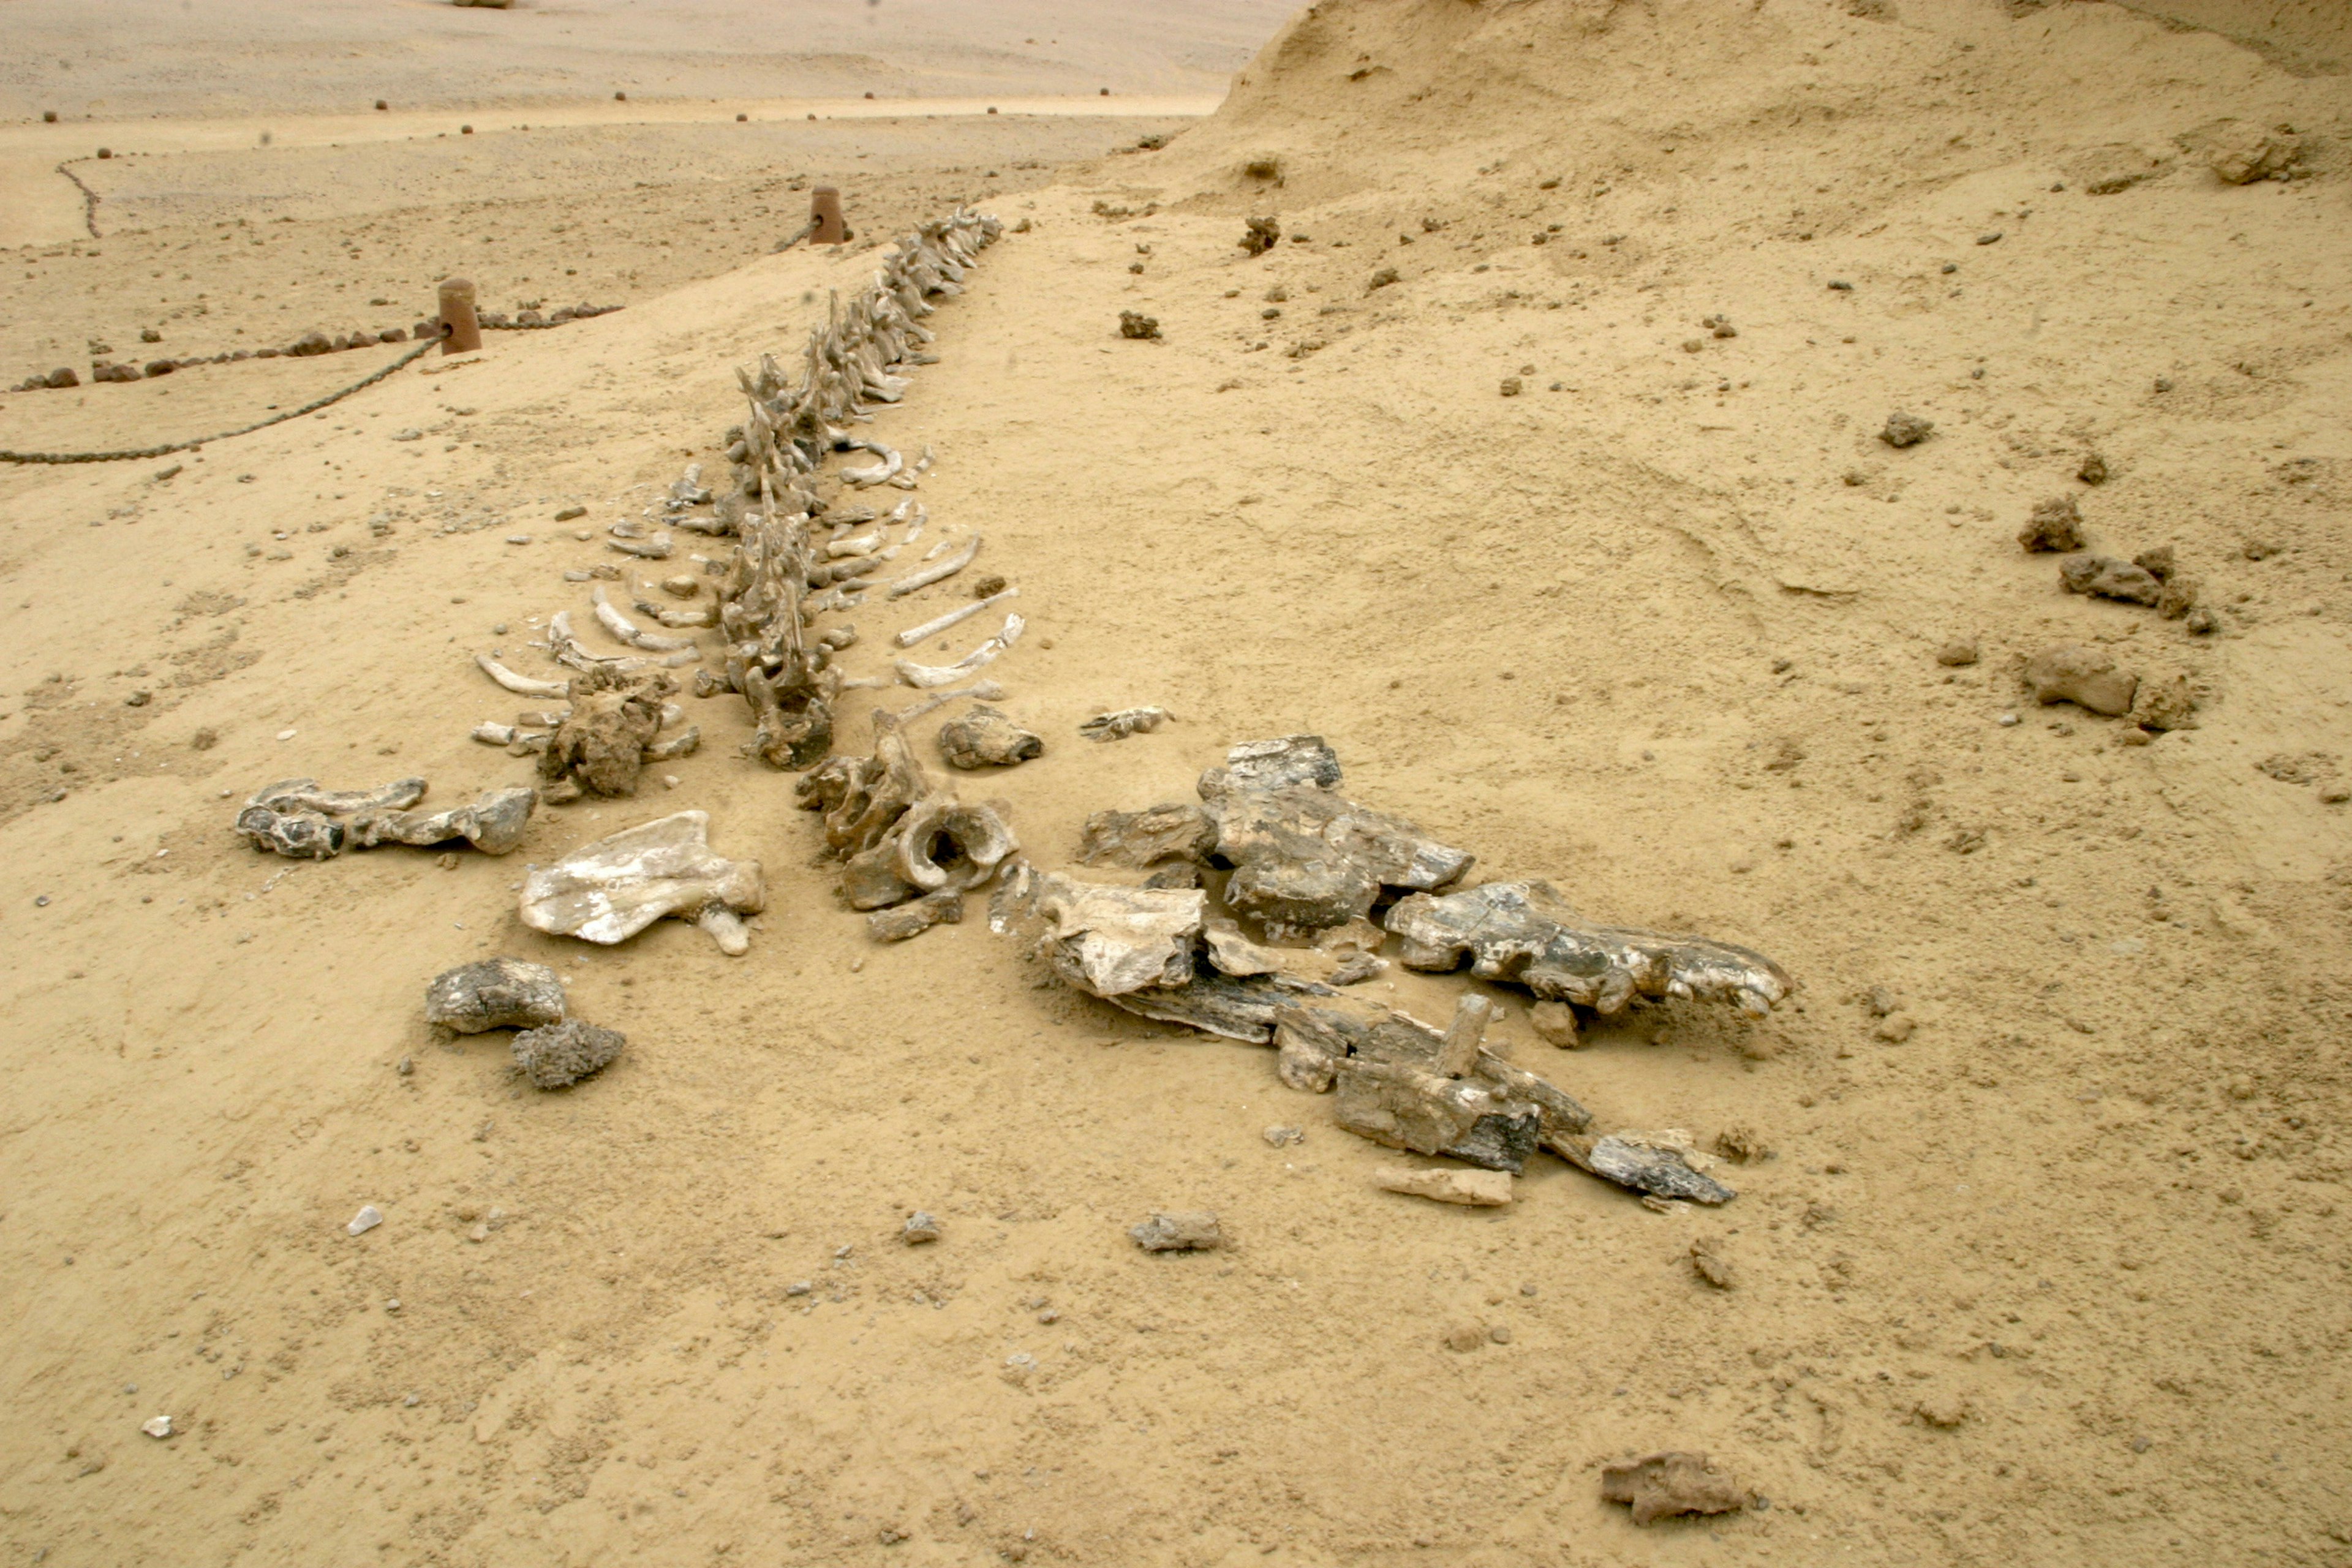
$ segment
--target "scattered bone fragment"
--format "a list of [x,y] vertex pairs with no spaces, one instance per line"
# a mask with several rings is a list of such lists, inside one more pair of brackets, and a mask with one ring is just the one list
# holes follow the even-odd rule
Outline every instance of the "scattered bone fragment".
[[942,580],[961,570],[974,559],[981,545],[982,536],[975,531],[961,547],[936,563],[923,568],[891,584],[887,596],[895,599]]
[[1230,976],[1212,971],[1196,973],[1181,986],[1140,988],[1107,998],[1112,1005],[1138,1016],[1250,1044],[1267,1045],[1273,1038],[1276,1019],[1284,1005],[1307,996],[1336,995],[1328,988],[1287,975]]
[[900,1238],[905,1245],[913,1246],[935,1243],[940,1239],[941,1228],[939,1221],[928,1212],[919,1210],[911,1214],[901,1228]]
[[542,1090],[567,1088],[598,1072],[615,1059],[626,1043],[621,1032],[573,1020],[530,1029],[516,1034],[511,1043],[512,1060],[519,1073]]
[[889,942],[907,941],[940,924],[960,923],[962,918],[964,888],[946,888],[903,903],[870,912],[867,916],[868,932],[877,941]]
[[[605,944],[621,942],[664,916],[694,921],[711,909],[729,916],[759,912],[765,903],[764,883],[758,862],[726,860],[708,846],[709,815],[690,809],[645,823],[575,849],[551,866],[530,869],[520,897],[520,919],[531,929]],[[725,947],[729,921],[714,920],[711,934]]]
[[2025,527],[2018,533],[2019,543],[2028,552],[2070,552],[2081,550],[2084,543],[2078,503],[2072,495],[2056,497],[2036,504]]
[[1302,734],[1240,743],[1230,748],[1224,767],[1204,773],[1200,791],[1204,797],[1234,788],[1275,789],[1304,784],[1335,789],[1343,775],[1335,752],[1319,736]]
[[663,699],[677,689],[668,677],[656,673],[631,676],[617,674],[605,666],[593,666],[572,683],[572,705],[540,760],[540,773],[552,797],[572,798],[581,791],[609,796],[634,795],[648,751],[656,747],[663,716]]
[[1203,863],[1216,846],[1216,825],[1204,809],[1190,803],[1168,803],[1133,812],[1100,811],[1087,817],[1076,858],[1087,865],[1110,864],[1141,869],[1171,858]]
[[1637,998],[1727,1002],[1759,1016],[1790,994],[1790,981],[1776,963],[1750,950],[1698,937],[1675,937],[1582,922],[1548,882],[1489,883],[1440,896],[1416,895],[1401,900],[1386,915],[1386,929],[1404,940],[1401,958],[1408,968],[1445,973],[1469,962],[1474,975],[1520,985],[1544,1000],[1570,1002],[1610,1016]]
[[675,652],[698,647],[693,639],[668,637],[644,631],[627,619],[611,603],[600,584],[592,592],[592,603],[598,620],[617,640],[650,652]]
[[1538,1037],[1554,1046],[1566,1049],[1579,1049],[1583,1043],[1573,1008],[1568,1003],[1557,1000],[1543,1000],[1536,1003],[1530,1010],[1530,1024]]
[[500,686],[516,694],[541,698],[566,699],[570,696],[570,684],[566,681],[547,681],[523,677],[507,668],[488,655],[477,654],[476,664]]
[[2113,557],[2077,554],[2061,562],[2061,584],[2067,593],[2102,597],[2130,603],[2155,605],[2162,596],[2163,587],[2157,578],[2144,568]]
[[1468,870],[1475,858],[1431,837],[1409,822],[1365,808],[1321,784],[1284,783],[1260,786],[1254,778],[1288,780],[1292,771],[1235,772],[1229,757],[1228,768],[1205,773],[1199,786],[1218,831],[1216,855],[1235,868],[1224,895],[1236,913],[1286,925],[1316,928],[1339,926],[1366,915],[1383,890],[1426,890],[1448,886]]
[[1672,1129],[1653,1132],[1626,1131],[1591,1140],[1562,1140],[1550,1145],[1589,1172],[1631,1190],[1665,1199],[1685,1200],[1711,1205],[1727,1202],[1738,1194],[1696,1167],[1701,1157],[1686,1133]]
[[1139,732],[1150,732],[1171,717],[1165,709],[1147,706],[1111,711],[1090,718],[1079,725],[1079,733],[1089,740],[1100,742],[1119,740]]
[[370,1204],[362,1206],[344,1227],[347,1234],[355,1237],[365,1233],[382,1225],[384,1221],[384,1216],[377,1205]]
[[1156,317],[1132,310],[1122,310],[1119,315],[1119,336],[1131,340],[1156,340],[1161,337],[1160,324]]
[[1146,1221],[1129,1228],[1129,1235],[1142,1250],[1149,1252],[1214,1250],[1226,1244],[1215,1213],[1208,1211],[1154,1212]]
[[142,1423],[140,1430],[151,1438],[166,1439],[176,1434],[173,1417],[164,1415],[152,1417]]
[[408,810],[426,793],[424,779],[406,779],[373,791],[339,792],[321,790],[313,780],[299,779],[270,784],[249,797],[235,826],[257,846],[291,858],[326,859],[342,852],[392,842],[425,847],[462,838],[488,854],[505,854],[518,846],[539,795],[526,785],[493,791],[473,803],[436,812]]
[[561,611],[550,617],[547,631],[549,649],[557,661],[583,672],[600,669],[612,674],[630,674],[647,669],[677,668],[698,661],[699,652],[691,650],[666,654],[660,657],[602,656],[592,653],[571,628],[569,611]]
[[1201,935],[1205,894],[1197,889],[1152,890],[1087,882],[1024,868],[1015,873],[1024,885],[1014,894],[1045,927],[1047,961],[1066,981],[1106,1000],[1147,987],[1182,987],[1194,978],[1194,952]]
[[866,467],[843,467],[837,471],[843,481],[854,487],[864,488],[883,483],[898,475],[905,467],[905,459],[899,452],[880,443],[859,440],[842,444],[845,449],[864,450],[881,458],[881,462]]
[[943,757],[952,766],[961,770],[1011,766],[1041,755],[1045,748],[1042,738],[1024,729],[997,709],[977,704],[970,712],[941,726],[937,737]]
[[1736,1279],[1732,1267],[1723,1253],[1723,1243],[1719,1237],[1703,1236],[1693,1239],[1689,1246],[1688,1255],[1693,1271],[1699,1279],[1717,1290],[1728,1290],[1734,1289]]
[[1898,411],[1890,415],[1879,437],[1890,447],[1904,448],[1917,445],[1933,433],[1934,424],[1928,419],[1905,412]]
[[651,560],[667,560],[674,553],[674,545],[670,534],[663,532],[643,540],[622,538],[606,540],[607,548],[638,558]]
[[2041,650],[2029,660],[2023,675],[2037,701],[2044,705],[2071,700],[2087,710],[2108,716],[2121,716],[2131,710],[2138,684],[2137,676],[2118,668],[2112,655],[2097,648],[2077,645],[2061,645]]
[[1517,1173],[1535,1152],[1543,1134],[1538,1109],[1486,1082],[1447,1078],[1410,1063],[1354,1057],[1338,1058],[1334,1121],[1344,1129],[1380,1144],[1428,1155],[1444,1154],[1486,1169]]
[[893,638],[899,647],[910,647],[1002,603],[1019,596],[1019,588],[1003,586],[1002,578],[992,578],[998,585],[998,590],[914,627],[898,632]]
[[1263,1140],[1272,1147],[1278,1148],[1304,1142],[1306,1138],[1304,1129],[1295,1125],[1279,1124],[1267,1126],[1262,1133]]
[[947,666],[928,666],[903,659],[893,661],[900,679],[912,687],[926,689],[952,684],[993,661],[1017,641],[1026,624],[1019,614],[1008,614],[1003,627],[954,664]]
[[660,584],[664,591],[677,598],[689,600],[698,596],[701,585],[699,580],[689,574],[678,574],[663,579]]
[[561,978],[546,965],[500,956],[470,963],[444,972],[428,985],[425,1009],[427,1022],[465,1035],[499,1028],[531,1028],[562,1022],[567,1009]]
[[1630,1504],[1633,1523],[1643,1527],[1661,1519],[1690,1514],[1706,1515],[1736,1511],[1748,1506],[1747,1495],[1728,1474],[1709,1464],[1704,1453],[1665,1451],[1604,1466],[1601,1489],[1603,1501]]
[[1505,1206],[1512,1202],[1514,1179],[1508,1172],[1474,1169],[1413,1169],[1382,1165],[1374,1169],[1373,1184],[1386,1191],[1432,1199],[1437,1202],[1471,1206]]

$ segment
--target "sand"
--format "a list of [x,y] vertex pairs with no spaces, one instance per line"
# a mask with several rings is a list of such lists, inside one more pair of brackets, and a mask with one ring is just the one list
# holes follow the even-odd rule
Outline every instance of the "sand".
[[[479,363],[396,376],[316,416],[164,462],[5,470],[0,837],[10,862],[0,1189],[0,1539],[25,1561],[278,1563],[1874,1563],[2347,1562],[2345,920],[2351,873],[2352,569],[2344,28],[2324,5],[1824,5],[1330,0],[1275,35],[1219,109],[1155,152],[1118,151],[1161,123],[1020,116],[986,145],[837,123],[758,171],[727,160],[734,122],[488,132],[509,188],[418,203],[425,142],[342,148],[176,153],[104,173],[147,231],[17,251],[4,314],[20,374],[156,323],[191,352],[414,315],[451,265],[499,303],[582,296],[626,310],[546,332],[494,334]],[[940,458],[917,495],[1022,588],[1029,635],[992,669],[1046,755],[987,781],[1039,865],[1066,867],[1087,812],[1181,798],[1232,742],[1304,729],[1332,741],[1356,795],[1478,853],[1477,877],[1548,876],[1596,917],[1704,932],[1769,952],[1802,987],[1768,1023],[1653,1007],[1556,1050],[1509,992],[1498,1035],[1614,1125],[1761,1145],[1724,1209],[1661,1214],[1544,1155],[1504,1209],[1444,1206],[1374,1187],[1395,1154],[1342,1133],[1255,1048],[1149,1024],[1051,987],[979,918],[883,948],[838,903],[787,776],[740,758],[740,702],[687,700],[707,745],[636,798],[545,809],[509,860],[386,847],[314,866],[259,857],[227,831],[237,800],[270,779],[430,777],[434,805],[530,774],[466,731],[522,706],[470,665],[586,592],[562,579],[740,416],[734,366],[798,348],[827,290],[860,285],[893,227],[983,192],[1009,233],[932,320],[940,359],[868,430]],[[771,889],[744,959],[670,921],[613,951],[535,936],[515,916],[523,864],[688,806]],[[380,349],[0,399],[0,447],[199,435],[363,374]],[[630,1039],[602,1076],[554,1095],[516,1083],[502,1035],[436,1040],[421,1007],[432,974],[495,953],[557,964],[581,1016]],[[2102,552],[2173,546],[2219,629],[2074,595],[2014,539],[2035,503],[2067,494]],[[2127,746],[2123,725],[2025,692],[2025,659],[2063,641],[2190,682],[2198,726]],[[1703,1450],[1769,1507],[1643,1529],[1600,1496],[1603,1464],[1662,1447]],[[2308,178],[2225,186],[2205,163],[2217,141],[2282,123],[2307,141]],[[772,253],[800,214],[793,174],[847,185],[858,247]],[[1125,1233],[1154,1210],[1216,1210],[1226,1251],[1144,1256]],[[952,584],[857,611],[852,673],[880,672],[887,633],[953,605]],[[1175,721],[1110,745],[1076,738],[1087,715],[1150,701]],[[1391,971],[1371,994],[1441,1019],[1462,982]],[[1252,260],[1235,242],[1258,214],[1307,238]],[[1916,447],[1878,438],[1894,410],[1935,422]],[[1161,342],[1122,341],[1119,310],[1156,315]]]

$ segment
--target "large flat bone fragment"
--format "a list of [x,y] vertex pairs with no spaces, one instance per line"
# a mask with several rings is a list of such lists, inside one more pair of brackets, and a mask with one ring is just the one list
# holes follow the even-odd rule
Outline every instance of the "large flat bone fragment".
[[1087,816],[1076,858],[1083,865],[1110,864],[1141,869],[1168,858],[1204,863],[1216,844],[1216,824],[1202,807],[1187,803],[1166,803],[1135,812],[1104,811]]
[[1403,898],[1386,914],[1386,929],[1403,939],[1402,963],[1416,970],[1444,972],[1460,967],[1466,958],[1479,978],[1520,984],[1540,998],[1570,1002],[1612,1015],[1635,997],[1729,1001],[1759,1016],[1789,994],[1792,985],[1786,973],[1764,955],[1727,943],[1581,922],[1552,887],[1542,881],[1493,883],[1434,896],[1423,894]]
[[488,794],[476,803],[429,813],[406,810],[426,793],[425,780],[411,777],[369,791],[328,791],[308,778],[269,784],[247,800],[235,826],[257,847],[296,858],[328,859],[348,848],[365,848],[390,842],[424,847],[462,838],[487,853],[503,854],[517,847],[539,796],[528,786],[512,786]]
[[1149,987],[1182,987],[1195,977],[1194,955],[1201,937],[1205,895],[1199,889],[1147,889],[1087,882],[1022,867],[1011,898],[1045,926],[1045,955],[1060,977],[1091,994],[1109,1000]]
[[444,1026],[457,1033],[471,1034],[504,1027],[534,1028],[562,1022],[566,1015],[566,1000],[559,975],[547,965],[500,956],[459,966],[436,976],[428,986],[425,1007],[427,1023]]
[[[691,809],[642,824],[576,849],[551,866],[532,868],[521,892],[520,913],[524,923],[535,930],[606,944],[621,942],[664,916],[698,921],[712,908],[730,914],[757,913],[765,904],[764,882],[758,862],[725,860],[707,844],[709,813]],[[712,932],[726,946],[721,931]]]
[[1145,987],[1105,998],[1120,1008],[1157,1021],[1173,1023],[1244,1043],[1265,1045],[1274,1042],[1275,1021],[1284,1008],[1305,998],[1334,994],[1325,987],[1282,974],[1235,976],[1212,972],[1197,973],[1181,985]]
[[1670,1129],[1654,1132],[1625,1131],[1600,1137],[1546,1137],[1546,1145],[1585,1170],[1628,1189],[1661,1198],[1691,1201],[1711,1205],[1723,1204],[1737,1195],[1736,1191],[1696,1168],[1700,1157],[1686,1132]]
[[1225,895],[1234,912],[1289,926],[1318,928],[1336,926],[1367,916],[1384,889],[1423,890],[1444,887],[1460,878],[1474,862],[1473,855],[1433,839],[1410,822],[1363,807],[1325,786],[1301,783],[1255,788],[1229,771],[1213,770],[1201,780],[1206,808],[1217,826],[1216,855],[1236,867]]

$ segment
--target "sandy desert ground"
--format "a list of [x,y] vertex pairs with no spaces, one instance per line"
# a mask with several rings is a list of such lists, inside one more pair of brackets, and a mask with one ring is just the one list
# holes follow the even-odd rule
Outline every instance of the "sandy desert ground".
[[[397,136],[320,132],[377,78],[323,65],[284,101],[253,62],[182,78],[169,52],[252,47],[215,16],[155,7],[148,38],[14,0],[100,83],[65,106],[180,138],[87,163],[101,233],[19,245],[0,281],[6,375],[412,321],[457,268],[499,309],[584,300],[626,309],[404,371],[311,416],[164,459],[1,470],[0,1008],[0,1550],[21,1563],[1849,1564],[2350,1563],[2352,951],[2352,25],[2322,2],[1329,0],[1287,20],[1269,7],[1003,12],[1068,58],[855,47],[856,21],[714,52],[641,7],[316,9],[323,45],[410,60]],[[939,459],[913,495],[1021,589],[1028,635],[991,669],[1045,755],[986,779],[1037,866],[1067,868],[1089,812],[1181,800],[1234,742],[1311,731],[1338,748],[1350,795],[1476,853],[1473,880],[1548,876],[1590,915],[1755,946],[1801,987],[1762,1023],[1683,1003],[1639,1007],[1561,1051],[1533,1035],[1524,993],[1394,968],[1360,990],[1434,1019],[1467,984],[1506,1005],[1498,1036],[1614,1127],[1688,1129],[1739,1196],[1664,1213],[1543,1154],[1500,1210],[1454,1209],[1371,1187],[1395,1153],[1344,1133],[1257,1048],[1143,1021],[1056,985],[979,916],[885,946],[842,903],[791,776],[746,758],[740,699],[682,700],[706,743],[635,796],[541,808],[512,857],[386,847],[313,864],[257,853],[229,826],[263,783],[428,777],[437,805],[533,775],[467,731],[517,710],[471,656],[554,673],[531,635],[586,595],[610,539],[743,417],[735,369],[801,344],[898,234],[964,201],[1017,225],[930,319],[937,359],[862,432]],[[521,927],[524,866],[683,807],[769,883],[746,957],[673,921],[608,950]],[[0,397],[0,448],[89,450],[194,438],[320,395],[404,352],[395,345]],[[517,1081],[503,1034],[443,1037],[421,1011],[433,974],[496,953],[559,965],[575,1012],[630,1039],[603,1074],[555,1094]],[[2170,549],[2213,627],[2062,590],[2057,558],[2018,546],[2035,505],[2063,496],[2100,553]],[[1747,1510],[1640,1527],[1599,1495],[1601,1464],[1654,1448],[1704,1450],[1739,1479]],[[2193,724],[2156,731],[2031,695],[2027,659],[2062,643],[2194,697]],[[887,675],[890,635],[968,598],[955,580],[854,612],[853,676]],[[595,47],[521,43],[433,99],[452,36],[498,26],[586,28]],[[100,123],[38,121],[59,79],[14,67],[0,162]],[[1125,1229],[1155,1209],[1217,1210],[1226,1250],[1146,1256]],[[855,243],[776,252],[817,181],[848,191]],[[958,108],[1024,94],[1023,114],[866,110],[860,81]],[[1146,702],[1174,721],[1113,744],[1077,738],[1087,716]],[[2286,178],[2225,184],[2213,158],[2270,137]],[[910,692],[845,697],[843,747]],[[1916,446],[1881,439],[1896,410],[1934,422]],[[1264,215],[1286,237],[1261,258],[1236,242]],[[604,89],[639,54],[648,103]]]

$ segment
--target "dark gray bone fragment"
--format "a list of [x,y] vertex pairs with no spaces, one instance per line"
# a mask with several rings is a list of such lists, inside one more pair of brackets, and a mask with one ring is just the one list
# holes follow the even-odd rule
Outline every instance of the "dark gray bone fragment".
[[247,837],[255,846],[289,858],[324,860],[338,855],[343,849],[347,835],[343,825],[323,816],[300,811],[278,812],[267,807],[248,805],[240,812],[235,823],[236,831]]
[[1445,1154],[1485,1168],[1518,1172],[1537,1148],[1542,1133],[1539,1110],[1475,1079],[1453,1079],[1407,1064],[1350,1058],[1338,1060],[1335,1121],[1344,1129],[1379,1143],[1426,1154]]
[[1686,1154],[1675,1143],[1626,1131],[1596,1139],[1546,1139],[1547,1145],[1592,1173],[1633,1190],[1668,1199],[1682,1199],[1712,1205],[1725,1203],[1737,1195],[1735,1190],[1690,1166]]
[[963,889],[950,887],[868,915],[868,931],[876,941],[897,942],[908,940],[940,924],[960,923],[963,911]]
[[626,1042],[621,1032],[573,1021],[520,1032],[514,1037],[511,1048],[516,1068],[534,1085],[545,1090],[567,1087],[601,1070],[617,1057]]
[[1241,743],[1229,749],[1226,767],[1204,772],[1199,791],[1204,798],[1234,788],[1274,789],[1303,784],[1335,789],[1341,781],[1341,768],[1335,752],[1319,736],[1298,734]]
[[1261,975],[1240,977],[1203,972],[1178,985],[1141,988],[1106,998],[1124,1009],[1159,1021],[1174,1023],[1246,1043],[1262,1045],[1273,1043],[1276,1019],[1283,1008],[1304,995],[1331,995],[1328,988],[1284,976]]
[[[1218,786],[1206,804],[1219,829],[1215,854],[1236,868],[1224,894],[1234,911],[1269,922],[1310,929],[1335,926],[1367,916],[1383,889],[1432,890],[1454,881],[1474,863],[1472,855],[1430,838],[1410,822],[1370,810],[1319,786],[1300,784],[1274,789]],[[1202,783],[1211,786],[1214,770]]]
[[1011,766],[1043,754],[1043,738],[1020,727],[1000,710],[980,704],[969,713],[940,727],[937,739],[946,762],[958,769],[970,770],[991,766]]
[[1547,882],[1492,883],[1436,896],[1418,895],[1401,900],[1386,915],[1387,930],[1403,939],[1402,960],[1410,968],[1438,973],[1456,969],[1467,957],[1476,976],[1522,985],[1541,999],[1569,1001],[1612,1015],[1636,996],[1733,1002],[1748,1013],[1764,1014],[1791,990],[1789,977],[1769,960],[1749,950],[1701,938],[1681,938],[1583,923]]
[[431,982],[426,995],[426,1021],[465,1035],[504,1027],[534,1028],[562,1022],[566,1008],[564,992],[556,972],[546,965],[502,957],[469,963],[443,973]]
[[1086,819],[1076,858],[1082,865],[1109,864],[1144,869],[1166,858],[1202,862],[1214,849],[1216,827],[1206,810],[1188,803],[1166,803],[1135,812],[1106,811],[1092,814]]

